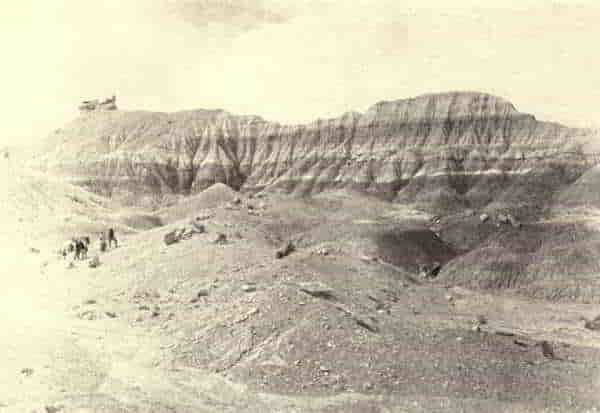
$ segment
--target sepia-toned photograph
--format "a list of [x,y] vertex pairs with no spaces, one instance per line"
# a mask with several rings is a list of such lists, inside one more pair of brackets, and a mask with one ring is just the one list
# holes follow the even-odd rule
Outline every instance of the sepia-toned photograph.
[[585,0],[5,0],[0,8],[1,91],[0,178],[0,413],[600,413],[600,51],[600,2]]

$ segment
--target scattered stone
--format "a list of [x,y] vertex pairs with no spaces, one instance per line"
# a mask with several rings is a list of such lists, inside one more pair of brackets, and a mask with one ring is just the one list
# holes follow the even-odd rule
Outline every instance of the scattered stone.
[[100,260],[98,255],[96,255],[88,262],[88,266],[91,268],[95,268],[99,266],[100,264]]
[[176,237],[180,240],[189,239],[194,235],[195,231],[187,228],[185,227],[183,227],[179,229],[176,235]]
[[476,320],[477,323],[481,325],[484,325],[488,323],[487,318],[483,315],[477,315]]
[[366,329],[371,332],[375,333],[379,333],[379,328],[374,323],[370,323],[364,320],[357,317],[358,316],[353,315],[352,317],[355,322],[360,326]]
[[333,291],[330,287],[322,283],[318,282],[307,282],[299,284],[299,290],[305,293],[317,298],[330,299],[334,299]]
[[368,383],[364,383],[363,386],[362,385],[364,391],[368,391],[372,389],[373,387],[373,385],[372,384],[367,382]]
[[430,264],[423,264],[419,265],[419,271],[422,277],[426,279],[435,278],[439,273],[441,269],[441,265],[438,261]]
[[206,231],[206,229],[204,225],[198,221],[198,218],[195,218],[197,219],[192,221],[191,220],[190,225],[192,228],[191,234],[198,233],[198,234],[205,233]]
[[484,213],[485,214],[481,214],[479,218],[481,222],[485,222],[489,219],[489,215]]
[[242,198],[236,197],[232,200],[232,204],[234,205],[238,205],[241,204],[242,200],[240,199]]
[[83,302],[84,305],[92,305],[97,303],[97,301],[93,299],[89,299]]
[[48,413],[57,413],[61,411],[64,407],[65,406],[60,405],[58,406],[45,406],[45,412]]
[[584,328],[591,330],[596,331],[600,330],[600,316],[598,316],[591,320],[585,319],[587,318],[582,317],[582,319],[585,323],[584,324]]
[[106,314],[106,315],[111,318],[115,318],[117,317],[116,313],[108,311],[104,313]]
[[330,249],[326,248],[321,248],[316,251],[316,253],[319,255],[324,256],[328,256],[330,253]]
[[513,332],[505,330],[496,330],[493,332],[497,335],[506,336],[514,336],[515,334]]
[[518,229],[521,228],[521,224],[514,216],[509,214],[508,216],[507,216],[510,223],[513,227]]
[[248,320],[248,318],[259,313],[259,309],[258,308],[254,308],[252,309],[246,313],[241,317],[234,322],[236,323],[240,323]]
[[69,261],[66,267],[67,269],[71,269],[75,268],[75,265],[73,261]]
[[32,253],[39,254],[40,252],[40,250],[36,248],[32,247],[28,250]]
[[227,238],[225,234],[221,233],[217,233],[214,238],[213,237],[212,243],[217,244],[223,244],[227,243]]
[[196,296],[199,297],[205,297],[209,296],[209,290],[207,289],[202,289],[198,291]]
[[507,215],[503,214],[499,214],[497,217],[497,221],[500,223],[505,224],[509,224],[510,222],[510,221]]
[[289,241],[285,243],[285,245],[280,248],[276,251],[276,258],[279,259],[283,258],[287,256],[292,253],[295,249],[295,248],[294,244],[290,241]]
[[168,246],[173,244],[179,241],[179,239],[177,236],[177,230],[174,230],[164,235],[164,243]]
[[471,217],[475,215],[475,211],[471,209],[466,209],[464,212],[464,216],[469,217]]
[[88,310],[78,314],[77,317],[84,320],[96,320],[97,318],[96,312],[92,310]]
[[554,351],[553,346],[547,341],[545,340],[539,343],[539,344],[541,348],[543,356],[550,359],[554,360],[558,359],[555,354]]
[[247,284],[242,286],[242,291],[249,293],[250,292],[254,292],[256,291],[256,287],[252,285],[247,285]]

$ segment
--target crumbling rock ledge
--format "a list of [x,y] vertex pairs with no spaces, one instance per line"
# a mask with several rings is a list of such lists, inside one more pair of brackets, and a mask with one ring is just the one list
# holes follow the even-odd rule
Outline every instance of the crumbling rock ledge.
[[78,107],[81,112],[101,111],[112,110],[117,110],[116,100],[116,96],[113,95],[111,98],[108,98],[101,101],[99,99],[84,101]]

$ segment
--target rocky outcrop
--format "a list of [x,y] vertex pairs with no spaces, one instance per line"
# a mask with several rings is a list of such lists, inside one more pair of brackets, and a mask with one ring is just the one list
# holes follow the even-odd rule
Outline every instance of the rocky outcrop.
[[78,107],[81,112],[86,112],[108,110],[117,110],[116,101],[116,96],[113,95],[112,97],[101,101],[97,99],[88,101],[83,101]]
[[434,209],[488,206],[492,209],[518,204],[534,206],[548,197],[557,189],[574,181],[592,162],[580,146],[592,132],[536,120],[534,116],[520,112],[508,101],[488,94],[473,92],[453,92],[419,96],[415,98],[377,103],[363,114],[352,112],[333,119],[320,119],[306,125],[284,125],[267,121],[257,116],[236,116],[222,110],[199,110],[170,113],[99,111],[78,118],[51,136],[36,163],[44,168],[67,174],[85,187],[128,203],[161,204],[162,200],[175,196],[195,194],[215,183],[224,183],[236,189],[251,191],[274,190],[301,195],[314,194],[327,189],[346,187],[370,192],[388,199]]

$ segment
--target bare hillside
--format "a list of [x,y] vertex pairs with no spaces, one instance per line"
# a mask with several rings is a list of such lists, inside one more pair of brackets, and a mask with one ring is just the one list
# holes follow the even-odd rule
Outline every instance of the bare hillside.
[[[470,252],[456,247],[457,225],[468,217],[456,216],[439,221],[427,214],[345,190],[302,200],[276,195],[217,201],[229,189],[218,186],[198,197],[185,213],[178,205],[161,211],[161,220],[169,224],[137,233],[119,234],[121,246],[100,255],[100,266],[91,269],[86,261],[76,261],[71,269],[62,258],[29,253],[22,277],[10,279],[10,299],[2,305],[17,311],[29,325],[3,344],[10,359],[1,397],[5,411],[43,411],[47,406],[66,412],[98,411],[109,412],[297,411],[316,412],[410,411],[493,412],[589,411],[599,403],[593,377],[600,353],[596,332],[586,329],[581,317],[593,318],[596,314],[589,305],[568,300],[552,303],[532,299],[511,286],[489,285],[487,293],[464,283],[467,274],[479,274],[468,261]],[[534,254],[549,243],[550,234],[569,233],[560,229],[517,232],[493,225],[469,251],[492,249],[506,261],[519,254]],[[425,280],[418,272],[423,264],[442,263],[439,279]],[[538,342],[549,341],[558,360],[546,358]],[[41,335],[44,346],[16,345]],[[186,235],[167,245],[165,236],[172,231]],[[452,278],[453,270],[462,266],[464,276]],[[47,206],[68,206],[64,199]],[[18,205],[30,206],[28,198],[19,200]],[[526,234],[539,234],[525,244]],[[295,248],[281,250],[290,240]],[[591,228],[585,239],[594,239]]]
[[[4,275],[6,296],[0,305],[7,337],[0,346],[7,359],[0,385],[0,411],[93,412],[413,412],[592,412],[600,403],[596,387],[600,348],[597,305],[600,301],[600,215],[594,190],[599,184],[591,132],[536,120],[499,97],[473,92],[453,92],[375,104],[368,111],[297,126],[278,125],[254,116],[236,116],[221,110],[160,113],[119,111],[110,100],[104,109],[89,101],[80,117],[51,135],[29,171],[8,155],[0,166],[7,180],[1,194],[4,235],[0,240],[12,273]],[[55,252],[72,236],[93,236],[88,259],[63,258]],[[101,252],[96,235],[114,227],[120,245]]]
[[324,190],[344,188],[370,192],[389,200],[414,203],[419,207],[440,211],[455,210],[465,206],[480,208],[492,202],[494,208],[511,206],[516,200],[533,208],[552,193],[577,179],[595,158],[587,152],[593,131],[569,128],[555,123],[537,121],[534,116],[519,112],[513,104],[499,97],[479,92],[451,92],[419,96],[414,98],[376,103],[364,113],[351,112],[335,119],[321,119],[306,125],[283,125],[265,120],[257,116],[239,116],[220,110],[199,110],[170,113],[133,112],[120,110],[83,112],[80,117],[51,134],[35,161],[36,165],[50,171],[60,172],[82,186],[125,203],[158,207],[168,204],[181,195],[196,194],[215,183],[223,183],[233,188],[252,192],[265,189],[300,195],[317,194]]

